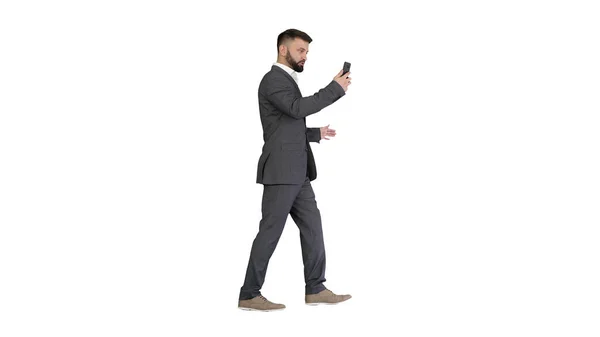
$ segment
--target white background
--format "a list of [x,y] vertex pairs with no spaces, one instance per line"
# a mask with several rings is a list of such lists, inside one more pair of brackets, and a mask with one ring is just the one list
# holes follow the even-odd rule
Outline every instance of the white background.
[[[520,1],[422,1],[400,2],[296,1],[281,2],[115,1],[2,1],[0,16],[0,335],[5,336],[535,336],[598,336],[600,307],[599,239],[600,171],[600,83],[599,12],[590,1]],[[257,162],[263,142],[257,99],[258,83],[276,60],[276,35],[289,28],[301,29],[313,38],[304,72],[298,76],[304,97],[327,85],[346,61],[351,62],[353,82],[345,97],[306,120],[310,127],[329,125],[339,134],[331,140],[312,144],[319,174],[313,185],[322,216],[327,255],[326,285],[335,292],[353,294],[353,299],[337,306],[306,307],[299,232],[290,217],[270,264],[262,294],[288,308],[282,312],[256,313],[236,309],[251,245],[259,227],[262,186],[255,183]]]

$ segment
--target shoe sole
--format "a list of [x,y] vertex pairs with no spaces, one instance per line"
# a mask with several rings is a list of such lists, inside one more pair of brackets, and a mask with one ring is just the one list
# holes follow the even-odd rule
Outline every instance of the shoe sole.
[[306,303],[305,304],[310,306],[327,305],[337,305],[337,304],[345,302],[349,300],[348,298],[347,300],[346,300],[339,302],[332,303],[324,302]]
[[267,310],[251,308],[243,307],[238,307],[238,309],[246,311],[256,311],[263,312],[280,311],[285,309],[286,308],[274,309],[265,309]]

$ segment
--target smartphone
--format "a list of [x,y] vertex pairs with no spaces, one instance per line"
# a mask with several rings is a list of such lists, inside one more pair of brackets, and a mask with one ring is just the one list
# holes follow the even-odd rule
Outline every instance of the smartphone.
[[342,76],[349,72],[350,70],[351,63],[347,62],[344,62],[343,68],[343,72]]

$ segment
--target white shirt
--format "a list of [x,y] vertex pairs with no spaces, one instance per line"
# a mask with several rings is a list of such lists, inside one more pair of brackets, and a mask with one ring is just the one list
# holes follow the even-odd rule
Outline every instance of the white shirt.
[[297,84],[298,84],[299,78],[298,80],[297,72],[295,71],[291,68],[286,65],[277,62],[273,64],[276,65],[283,69],[284,70],[289,74],[290,74]]

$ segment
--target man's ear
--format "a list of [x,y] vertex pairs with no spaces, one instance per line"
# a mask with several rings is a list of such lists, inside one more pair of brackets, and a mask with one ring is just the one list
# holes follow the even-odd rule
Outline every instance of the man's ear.
[[287,46],[285,44],[281,44],[283,45],[280,45],[279,50],[279,54],[280,56],[284,56],[284,58],[287,53]]

